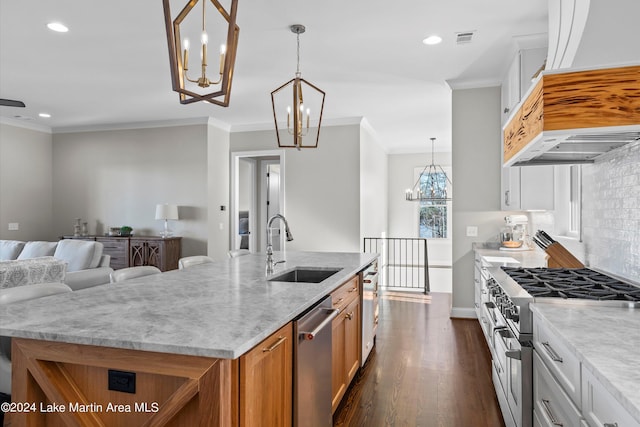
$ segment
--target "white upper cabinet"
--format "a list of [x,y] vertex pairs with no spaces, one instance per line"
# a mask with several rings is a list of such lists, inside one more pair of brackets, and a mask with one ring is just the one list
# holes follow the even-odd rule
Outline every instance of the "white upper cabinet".
[[[503,167],[501,177],[501,210],[554,210],[554,171],[553,166],[528,166],[526,167]],[[531,49],[524,49],[517,52],[502,82],[501,89],[502,124],[504,125],[531,86],[533,77],[543,66],[547,53],[547,48],[535,48]],[[502,158],[501,164],[505,163]]]

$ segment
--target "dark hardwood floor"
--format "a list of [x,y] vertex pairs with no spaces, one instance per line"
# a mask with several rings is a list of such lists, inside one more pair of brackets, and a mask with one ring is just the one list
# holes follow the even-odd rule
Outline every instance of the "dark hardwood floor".
[[334,426],[347,426],[500,427],[504,426],[491,377],[491,363],[490,354],[477,320],[449,319],[450,294],[436,293],[429,295],[386,292],[380,300],[380,323],[377,333],[377,341],[368,361],[357,376],[334,415]]

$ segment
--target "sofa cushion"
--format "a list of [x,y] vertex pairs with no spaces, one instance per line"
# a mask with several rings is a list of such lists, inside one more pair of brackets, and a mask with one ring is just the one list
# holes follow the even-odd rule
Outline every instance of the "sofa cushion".
[[96,268],[99,264],[103,249],[103,244],[99,242],[78,240],[65,239],[58,242],[54,255],[57,258],[67,262],[67,271],[70,272],[82,270],[90,268]]
[[11,240],[0,240],[0,260],[15,260],[18,256],[22,250],[26,242]]
[[55,252],[57,246],[57,242],[39,241],[27,241],[24,247],[17,259],[27,259],[48,256],[53,256]]

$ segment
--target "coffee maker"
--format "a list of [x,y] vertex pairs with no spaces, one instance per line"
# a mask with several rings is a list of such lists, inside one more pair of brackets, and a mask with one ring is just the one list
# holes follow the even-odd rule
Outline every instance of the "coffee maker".
[[505,218],[505,226],[501,229],[500,236],[501,245],[500,250],[513,251],[522,251],[531,250],[530,240],[528,230],[528,217],[525,215],[507,215]]

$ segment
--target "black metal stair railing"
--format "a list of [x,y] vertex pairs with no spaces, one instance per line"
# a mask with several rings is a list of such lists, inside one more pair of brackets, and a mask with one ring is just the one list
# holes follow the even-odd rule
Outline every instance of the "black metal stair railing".
[[367,253],[378,253],[380,257],[379,261],[380,283],[382,287],[389,289],[423,291],[426,295],[430,290],[428,265],[427,238],[417,238],[365,237],[363,243],[363,251]]

